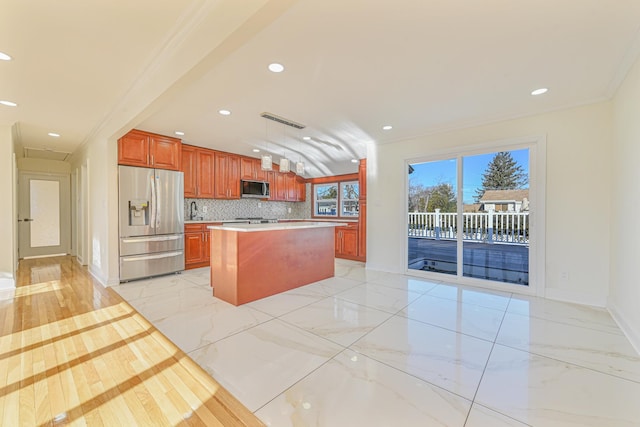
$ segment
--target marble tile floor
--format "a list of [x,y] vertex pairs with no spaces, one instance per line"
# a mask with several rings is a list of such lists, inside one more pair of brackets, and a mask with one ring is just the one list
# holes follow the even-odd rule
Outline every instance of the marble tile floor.
[[640,357],[605,310],[537,298],[452,285],[403,275],[365,270],[361,263],[336,259],[336,277],[236,308],[211,296],[208,268],[115,286],[116,291],[269,426],[463,426],[472,427],[521,426],[640,426]]

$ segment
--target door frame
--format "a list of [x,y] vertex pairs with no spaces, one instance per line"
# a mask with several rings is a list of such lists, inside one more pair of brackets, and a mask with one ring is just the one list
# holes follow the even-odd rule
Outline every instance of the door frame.
[[[425,155],[404,160],[404,205],[403,209],[405,221],[408,217],[408,205],[409,177],[406,172],[410,164],[456,158],[459,162],[463,157],[491,152],[508,151],[526,148],[529,149],[530,213],[530,225],[531,229],[529,253],[529,286],[523,286],[467,277],[460,275],[449,275],[417,270],[408,269],[408,232],[403,237],[404,242],[403,253],[403,271],[408,275],[423,277],[433,280],[456,283],[506,292],[533,295],[544,297],[545,291],[545,264],[546,260],[545,251],[545,242],[546,228],[545,224],[546,210],[545,200],[546,184],[546,136],[532,136],[526,137],[507,139],[466,146],[459,146],[451,149],[437,150]],[[458,185],[457,193],[458,203],[462,205],[462,185]],[[458,244],[458,259],[462,260],[462,247]],[[459,170],[457,178],[461,183],[461,166],[458,165]],[[458,271],[461,272],[461,265],[458,265]]]
[[[28,171],[20,171],[18,179],[18,211],[20,218],[24,201],[23,199],[26,195],[24,191],[26,185],[26,181],[30,179],[36,179],[45,180],[53,178],[60,181],[60,252],[51,253],[29,254],[27,258],[41,257],[54,255],[60,253],[64,253],[69,254],[71,250],[71,195],[70,174],[58,173],[44,173]],[[24,249],[22,244],[21,227],[22,223],[18,221],[18,259],[24,259]]]

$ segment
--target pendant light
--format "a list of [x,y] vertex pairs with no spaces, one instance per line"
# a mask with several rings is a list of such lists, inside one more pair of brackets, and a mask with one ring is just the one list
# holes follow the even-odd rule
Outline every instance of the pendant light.
[[[273,169],[273,165],[272,158],[271,154],[263,154],[261,157],[261,169],[265,171],[272,171]],[[268,128],[268,122],[265,122],[265,131],[266,149],[267,153],[269,151]]]
[[[300,149],[299,154],[299,159],[295,166],[296,166],[296,173],[300,176],[304,175],[305,169],[305,165],[302,159],[301,155],[302,149]],[[302,143],[302,148],[304,148]]]
[[[283,156],[280,161],[280,169],[279,167],[280,172],[285,173],[289,172],[290,170],[290,161],[285,156],[287,151],[283,151]],[[286,142],[286,127],[283,123],[283,147],[285,146]]]

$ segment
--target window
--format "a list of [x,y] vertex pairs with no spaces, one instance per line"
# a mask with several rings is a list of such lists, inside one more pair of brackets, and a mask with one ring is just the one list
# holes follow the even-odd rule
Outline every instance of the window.
[[314,185],[314,216],[322,216],[337,217],[337,212],[338,188],[338,183],[332,183],[328,184]]
[[359,186],[358,182],[342,182],[340,188],[340,202],[341,210],[340,216],[349,217],[358,217],[359,213]]
[[359,183],[356,181],[345,181],[332,183],[314,184],[313,189],[313,195],[314,199],[313,212],[313,217],[332,217],[337,218],[342,217],[357,218],[359,215]]

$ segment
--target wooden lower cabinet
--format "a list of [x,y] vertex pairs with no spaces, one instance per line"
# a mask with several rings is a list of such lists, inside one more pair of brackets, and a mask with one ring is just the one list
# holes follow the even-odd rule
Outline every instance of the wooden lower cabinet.
[[210,233],[207,226],[216,224],[214,223],[199,223],[195,224],[185,224],[185,234],[184,238],[185,246],[185,270],[209,266],[210,262],[210,244],[209,237]]
[[357,260],[358,258],[358,228],[357,224],[352,224],[335,228],[335,256],[339,258],[343,258]]

